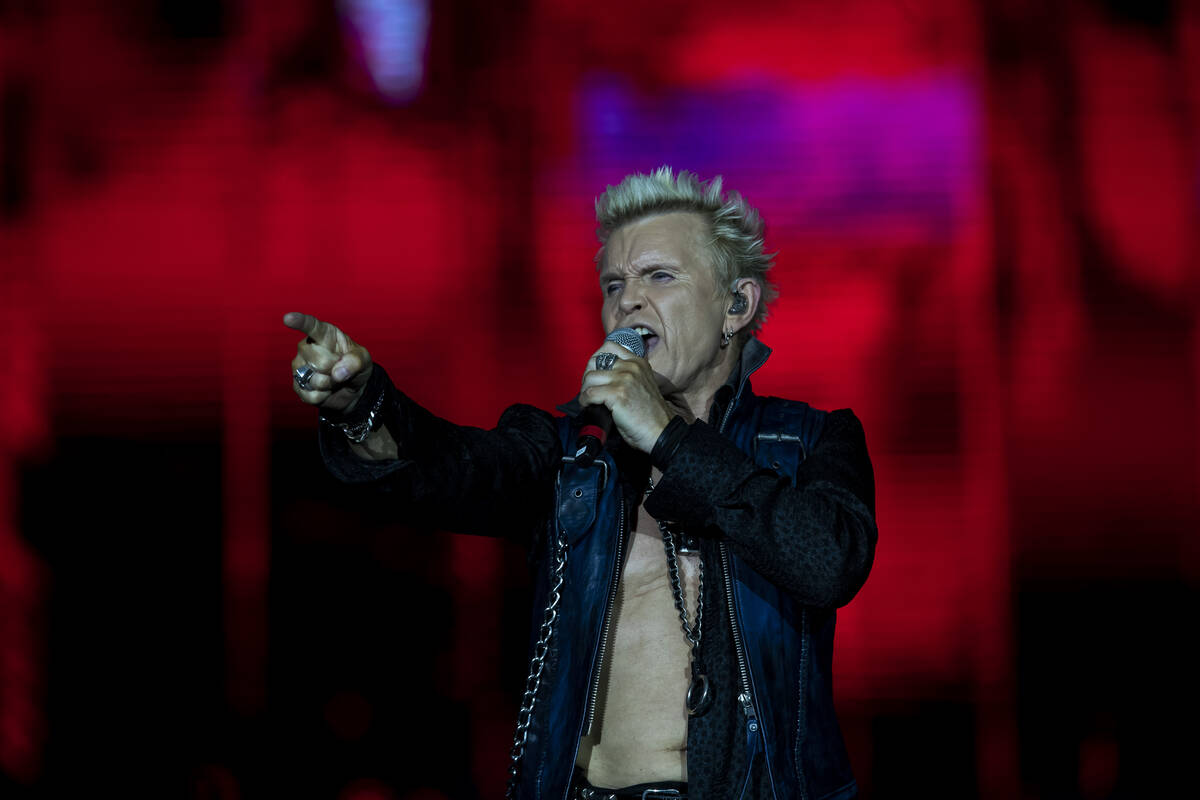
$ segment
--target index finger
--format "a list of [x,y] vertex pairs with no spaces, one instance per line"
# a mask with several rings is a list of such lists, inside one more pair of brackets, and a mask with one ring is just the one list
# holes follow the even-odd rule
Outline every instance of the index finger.
[[332,341],[331,330],[332,326],[310,315],[297,312],[287,312],[283,318],[284,324],[288,327],[302,332],[324,346],[331,347],[337,342]]

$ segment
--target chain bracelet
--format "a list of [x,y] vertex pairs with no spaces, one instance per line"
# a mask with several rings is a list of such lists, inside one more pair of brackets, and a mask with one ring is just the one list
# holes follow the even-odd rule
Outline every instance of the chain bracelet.
[[372,405],[367,417],[364,421],[354,425],[336,422],[321,414],[321,421],[341,430],[350,441],[361,444],[374,430],[376,418],[383,404],[386,392],[381,391]]
[[560,528],[555,544],[555,560],[552,586],[549,591],[548,600],[544,620],[539,631],[539,639],[535,647],[521,705],[517,718],[517,725],[510,757],[510,766],[505,798],[511,800],[515,797],[521,763],[525,750],[528,731],[532,722],[532,716],[551,640],[555,630],[569,547],[566,528]]

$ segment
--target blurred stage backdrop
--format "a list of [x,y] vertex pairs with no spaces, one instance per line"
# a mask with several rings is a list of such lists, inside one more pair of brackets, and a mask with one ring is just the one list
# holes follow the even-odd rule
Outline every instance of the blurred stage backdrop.
[[279,322],[285,310],[304,310],[344,326],[419,402],[456,421],[489,427],[512,401],[551,407],[575,394],[583,361],[600,339],[591,199],[608,184],[664,163],[724,178],[765,212],[781,297],[761,338],[777,350],[755,387],[830,408],[852,406],[865,423],[878,480],[879,553],[870,582],[839,618],[837,703],[865,798],[1133,798],[1186,796],[1199,739],[1196,732],[1197,464],[1200,9],[1166,0],[611,1],[602,5],[541,0],[5,0],[0,8],[0,796],[389,799],[499,798],[525,662],[526,568],[517,546],[481,538],[423,534],[358,513],[318,461],[314,412],[293,397],[288,366],[298,337]]

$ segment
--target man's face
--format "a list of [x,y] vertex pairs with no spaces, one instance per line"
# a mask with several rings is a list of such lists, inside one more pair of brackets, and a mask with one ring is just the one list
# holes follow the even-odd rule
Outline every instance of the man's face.
[[636,327],[647,342],[647,359],[659,379],[663,395],[719,388],[729,372],[720,345],[727,304],[725,293],[719,292],[705,243],[706,224],[701,216],[688,212],[674,212],[636,220],[617,229],[608,240],[600,272],[600,284],[603,295],[602,320],[606,333],[621,327]]

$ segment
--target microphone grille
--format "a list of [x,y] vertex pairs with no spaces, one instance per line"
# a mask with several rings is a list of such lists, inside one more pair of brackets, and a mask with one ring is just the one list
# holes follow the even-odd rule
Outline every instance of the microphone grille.
[[614,342],[624,347],[632,352],[636,357],[644,357],[645,353],[645,344],[642,338],[632,328],[627,327],[615,329],[607,335],[606,341]]

